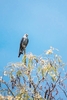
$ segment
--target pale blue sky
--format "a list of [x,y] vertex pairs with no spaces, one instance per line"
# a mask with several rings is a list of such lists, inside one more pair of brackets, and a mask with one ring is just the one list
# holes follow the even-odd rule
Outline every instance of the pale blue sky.
[[0,0],[0,68],[3,69],[3,67],[7,65],[8,62],[12,62],[21,61],[22,55],[19,59],[18,56],[19,44],[22,37],[25,33],[28,33],[29,37],[29,43],[27,47],[27,52],[32,52],[34,54],[39,55],[45,51],[43,50],[47,50],[50,46],[52,46],[59,49],[60,51],[59,53],[62,57],[64,62],[67,62],[67,43],[67,0]]
[[30,52],[32,52],[34,54],[39,55],[44,52],[44,50],[50,49],[49,48],[50,46],[54,46],[52,47],[59,49],[60,52],[59,53],[62,57],[64,62],[67,62],[67,0],[0,0],[0,73],[4,68],[4,66],[6,66],[8,62],[14,62],[21,61],[22,59],[22,55],[19,59],[18,56],[19,44],[22,37],[25,33],[28,33],[29,37],[29,43],[27,47],[27,53]]

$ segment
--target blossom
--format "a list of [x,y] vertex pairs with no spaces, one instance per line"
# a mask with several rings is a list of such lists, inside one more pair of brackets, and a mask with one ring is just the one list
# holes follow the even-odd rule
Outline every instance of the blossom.
[[46,55],[51,54],[54,52],[52,51],[54,50],[50,49],[46,51]]
[[4,76],[7,76],[7,72],[5,70],[4,72]]

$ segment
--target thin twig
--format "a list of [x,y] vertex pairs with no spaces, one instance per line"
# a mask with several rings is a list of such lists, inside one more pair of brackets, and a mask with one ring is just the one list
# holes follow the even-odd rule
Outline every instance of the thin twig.
[[2,79],[2,83],[5,84],[8,89],[8,91],[11,91],[9,92],[13,95],[14,99],[15,97],[13,93],[6,82],[3,80]]

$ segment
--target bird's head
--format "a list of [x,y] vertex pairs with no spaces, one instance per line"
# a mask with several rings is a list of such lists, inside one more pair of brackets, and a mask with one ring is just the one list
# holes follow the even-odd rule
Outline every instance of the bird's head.
[[24,38],[25,36],[27,39],[28,35],[29,34],[24,34]]
[[28,34],[24,34],[26,35],[27,38],[28,36]]

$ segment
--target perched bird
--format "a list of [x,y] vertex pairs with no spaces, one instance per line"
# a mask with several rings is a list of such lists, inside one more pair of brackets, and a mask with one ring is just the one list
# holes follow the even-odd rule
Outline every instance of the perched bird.
[[28,36],[28,34],[24,34],[24,35],[21,40],[20,44],[19,53],[18,57],[20,57],[21,53],[22,55],[29,41]]

